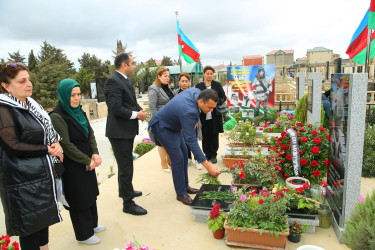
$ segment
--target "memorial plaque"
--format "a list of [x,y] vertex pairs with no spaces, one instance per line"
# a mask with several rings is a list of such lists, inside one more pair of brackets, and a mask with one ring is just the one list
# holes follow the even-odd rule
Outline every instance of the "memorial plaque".
[[299,98],[299,91],[300,77],[296,77],[296,99],[298,102]]
[[327,180],[328,184],[327,191],[327,195],[332,199],[328,199],[330,203],[331,208],[336,219],[338,222],[342,213],[343,205],[343,195],[345,171],[346,151],[347,131],[348,115],[349,97],[348,99],[349,89],[349,84],[350,74],[336,74],[332,76],[332,83],[330,115],[329,131],[330,141],[329,157],[328,157],[330,164],[328,171],[328,176]]

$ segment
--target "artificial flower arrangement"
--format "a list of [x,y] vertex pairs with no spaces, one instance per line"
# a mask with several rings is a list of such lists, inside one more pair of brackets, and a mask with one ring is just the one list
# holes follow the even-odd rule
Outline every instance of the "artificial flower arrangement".
[[231,207],[225,226],[230,227],[235,230],[240,226],[243,233],[246,229],[258,229],[261,235],[267,229],[271,237],[273,234],[278,240],[279,233],[283,232],[285,233],[289,231],[289,226],[287,222],[287,217],[286,213],[288,204],[290,199],[290,195],[288,192],[280,191],[274,193],[270,192],[266,189],[262,190],[258,195],[256,190],[248,191],[248,192],[243,188],[236,190],[236,200]]
[[221,209],[220,208],[220,204],[215,204],[210,212],[210,216],[208,216],[206,220],[208,221],[208,228],[214,233],[219,230],[222,230],[224,225],[224,223],[226,216],[223,210]]
[[259,150],[256,154],[252,156],[250,160],[245,162],[237,162],[228,169],[220,171],[223,173],[228,173],[232,175],[233,183],[240,184],[253,184],[259,186],[271,186],[276,183],[282,182],[283,180],[279,172],[274,165],[278,165],[274,162],[277,156],[274,152],[270,151],[268,155],[263,155]]
[[[320,183],[327,174],[327,170],[329,165],[328,155],[329,143],[329,136],[325,128],[310,124],[306,126],[299,122],[295,126],[291,126],[296,132],[298,140],[301,170],[302,171],[301,175],[309,180],[311,184]],[[279,170],[285,179],[294,175],[292,163],[291,144],[290,138],[286,132],[282,132],[280,137],[276,139],[273,149],[278,152]]]
[[4,235],[0,237],[0,249],[3,250],[20,250],[19,243],[15,241],[14,242],[10,244],[10,239],[9,235]]

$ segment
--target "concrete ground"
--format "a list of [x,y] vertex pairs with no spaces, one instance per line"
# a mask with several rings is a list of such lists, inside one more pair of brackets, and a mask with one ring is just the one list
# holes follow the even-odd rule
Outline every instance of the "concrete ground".
[[[122,201],[118,196],[117,174],[107,180],[110,165],[114,165],[113,172],[117,173],[117,165],[113,163],[113,157],[108,139],[104,135],[106,119],[91,121],[97,139],[100,153],[103,159],[103,165],[100,170],[98,178],[101,184],[99,186],[100,194],[97,201],[99,217],[99,224],[107,226],[107,230],[96,235],[102,239],[100,244],[92,246],[82,245],[76,241],[68,212],[64,210],[60,211],[64,221],[50,227],[50,239],[49,246],[51,250],[82,249],[106,249],[110,250],[125,247],[127,243],[135,239],[153,249],[175,250],[194,249],[229,249],[223,240],[214,239],[206,224],[194,221],[189,207],[176,200],[171,174],[162,172],[158,152],[156,148],[134,161],[134,173],[133,184],[135,189],[143,192],[143,196],[134,199],[136,203],[148,210],[148,214],[144,216],[133,216],[122,212]],[[302,245],[315,245],[327,249],[349,249],[344,245],[339,243],[331,226],[330,230],[318,228],[315,234],[304,234],[300,243],[296,244],[288,241],[289,249],[296,249]],[[189,166],[190,185],[197,188],[201,187],[195,181],[199,175],[205,172],[205,170],[198,170],[193,166]],[[365,195],[375,188],[375,179],[362,179],[361,195]],[[0,235],[5,235],[4,216],[0,207]],[[220,134],[220,141],[219,156],[227,143],[224,136]],[[222,174],[219,178],[223,184],[230,184],[230,176]],[[142,130],[147,125],[143,123],[140,136],[135,139],[139,141],[144,137],[148,137],[146,130]],[[215,166],[219,169],[225,169],[224,163],[220,158]],[[18,237],[11,238],[18,241]],[[232,247],[231,249],[241,249]]]

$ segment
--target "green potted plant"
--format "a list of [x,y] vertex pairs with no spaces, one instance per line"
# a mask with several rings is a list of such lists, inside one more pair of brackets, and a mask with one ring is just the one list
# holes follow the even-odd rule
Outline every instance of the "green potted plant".
[[304,223],[302,226],[301,223],[297,221],[294,221],[289,227],[289,233],[288,240],[294,243],[296,243],[300,242],[302,234],[304,233],[309,226],[309,225]]
[[226,229],[228,245],[236,243],[241,243],[242,246],[259,248],[259,246],[266,247],[273,247],[284,248],[289,234],[289,226],[287,222],[287,217],[286,213],[287,207],[290,197],[289,193],[281,191],[274,193],[270,192],[266,189],[262,190],[258,195],[255,190],[247,192],[243,187],[236,192],[237,198],[233,204],[225,222],[224,227]]
[[220,239],[224,238],[224,236],[225,230],[223,226],[224,226],[225,217],[226,217],[222,209],[220,209],[220,204],[216,204],[212,209],[210,212],[210,216],[208,217],[207,218],[208,223],[208,227],[213,233],[214,238],[216,239]]

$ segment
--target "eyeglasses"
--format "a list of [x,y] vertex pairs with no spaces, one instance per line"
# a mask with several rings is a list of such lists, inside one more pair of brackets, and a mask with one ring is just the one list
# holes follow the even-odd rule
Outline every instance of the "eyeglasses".
[[14,68],[15,68],[19,66],[25,66],[23,63],[19,62],[15,63],[9,63],[6,65]]

